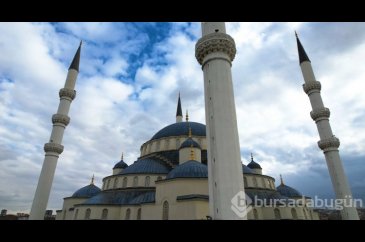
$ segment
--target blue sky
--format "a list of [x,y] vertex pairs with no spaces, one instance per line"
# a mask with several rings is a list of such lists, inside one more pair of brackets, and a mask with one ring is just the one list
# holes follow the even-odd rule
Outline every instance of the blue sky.
[[[138,158],[140,145],[151,138],[158,130],[175,121],[177,94],[181,92],[183,110],[189,109],[190,120],[205,123],[203,87],[203,74],[194,54],[195,43],[201,34],[200,23],[0,23],[0,118],[0,209],[29,212],[44,157],[43,145],[49,138],[52,126],[51,117],[56,111],[59,103],[58,90],[63,87],[69,65],[81,39],[84,41],[81,53],[80,73],[76,84],[77,96],[72,104],[70,113],[71,121],[65,132],[63,143],[65,149],[59,159],[48,208],[61,209],[63,199],[81,187],[89,184],[91,176],[95,174],[95,182],[100,188],[102,178],[111,174],[113,165],[119,160],[123,151],[126,163],[131,164]],[[365,199],[365,108],[365,71],[362,64],[365,53],[365,23],[227,23],[227,32],[236,40],[237,52],[232,68],[242,160],[247,165],[252,151],[256,161],[260,163],[265,174],[275,177],[278,186],[279,174],[283,175],[285,183],[297,189],[306,195],[327,198],[334,197],[333,191],[323,154],[316,145],[319,138],[316,127],[309,114],[311,110],[309,99],[302,89],[303,80],[299,67],[294,30],[298,31],[302,42],[312,62],[317,79],[322,83],[322,97],[326,106],[331,110],[330,121],[334,134],[341,139],[340,153],[355,198]]]

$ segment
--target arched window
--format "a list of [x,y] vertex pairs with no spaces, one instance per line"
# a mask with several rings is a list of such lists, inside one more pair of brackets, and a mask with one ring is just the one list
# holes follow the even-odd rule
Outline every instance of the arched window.
[[257,220],[259,219],[257,209],[253,209],[253,211],[254,219]]
[[85,213],[85,220],[89,220],[90,218],[91,213],[91,209],[89,208],[88,208]]
[[169,148],[169,139],[166,139],[165,142],[165,150],[168,150]]
[[180,145],[180,140],[178,139],[176,139],[176,149],[179,149]]
[[281,217],[280,210],[277,208],[275,208],[274,211],[275,219],[281,219]]
[[244,177],[244,187],[248,187],[248,184],[247,179],[248,178]]
[[74,219],[75,221],[77,218],[79,209],[76,209]]
[[255,189],[258,185],[257,186],[257,181],[256,177],[253,177],[253,182]]
[[163,204],[163,208],[162,219],[164,220],[168,220],[169,218],[169,205],[167,201],[166,200]]
[[159,176],[157,177],[157,181],[159,181],[163,179],[161,178],[163,177]]
[[130,220],[130,216],[131,210],[128,208],[126,211],[125,221],[126,220]]
[[266,188],[266,185],[265,180],[266,179],[262,178],[262,183],[264,188]]
[[137,211],[137,220],[141,220],[141,209],[140,207]]
[[293,209],[292,207],[291,212],[293,219],[298,219],[297,213],[294,207]]
[[271,185],[270,180],[267,180],[268,189],[269,188],[271,188]]
[[63,220],[67,219],[66,218],[66,208],[63,213]]
[[157,141],[156,144],[156,151],[159,151],[160,149],[160,141]]
[[108,213],[108,209],[103,209],[102,211],[102,215],[101,219],[103,220],[107,220]]
[[133,180],[133,185],[135,188],[138,184],[138,178],[136,175]]
[[109,189],[110,181],[110,179],[108,179],[106,189]]
[[123,183],[122,187],[124,188],[127,187],[127,177],[124,177],[123,179]]
[[118,178],[115,178],[113,186],[114,189],[117,188],[118,182]]
[[148,176],[146,176],[145,181],[145,185],[147,188],[150,184],[150,177]]
[[306,211],[303,207],[303,212],[305,219],[309,219],[307,217]]

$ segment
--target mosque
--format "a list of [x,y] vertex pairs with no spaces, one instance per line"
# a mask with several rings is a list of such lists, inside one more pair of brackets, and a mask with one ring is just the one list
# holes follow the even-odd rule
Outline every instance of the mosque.
[[[176,117],[176,122],[165,127],[153,135],[151,139],[142,144],[140,157],[129,167],[122,158],[113,168],[112,174],[104,178],[102,188],[97,187],[92,180],[90,184],[81,188],[69,197],[64,198],[63,209],[57,211],[56,219],[76,220],[93,219],[131,220],[150,219],[156,220],[165,219],[206,219],[209,214],[208,191],[207,149],[206,130],[206,125],[190,121],[187,114],[184,122],[182,113],[180,96],[179,95]],[[257,198],[269,201],[275,199],[302,199],[302,194],[292,187],[285,185],[282,179],[280,185],[276,187],[274,177],[263,174],[261,166],[251,156],[251,161],[247,166],[242,163],[242,178],[244,182],[246,194],[253,200]],[[254,207],[248,214],[248,219],[318,219],[318,215],[310,208],[304,206],[295,208],[283,207]]]
[[[141,145],[139,158],[130,166],[122,159],[115,164],[110,175],[103,178],[102,188],[96,187],[92,178],[90,185],[83,187],[64,199],[62,210],[57,210],[56,220],[88,220],[92,219],[111,220],[165,220],[240,219],[261,220],[269,219],[308,220],[318,219],[318,215],[309,204],[311,200],[292,187],[285,185],[282,178],[277,187],[274,178],[264,174],[260,165],[251,154],[251,161],[247,166],[242,164],[238,134],[231,68],[236,52],[235,41],[226,33],[225,22],[202,22],[202,36],[197,42],[195,48],[195,56],[203,71],[205,104],[206,125],[189,120],[188,114],[183,118],[180,94],[177,103],[176,122],[165,127],[153,135],[151,139]],[[303,89],[310,99],[312,110],[310,115],[317,126],[320,138],[318,145],[324,154],[337,198],[346,201],[352,198],[351,192],[338,150],[340,143],[339,139],[333,135],[329,122],[330,110],[324,106],[320,93],[321,85],[315,78],[311,63],[297,35],[299,62],[305,82]],[[49,142],[44,145],[45,157],[31,210],[30,219],[43,219],[47,205],[58,159],[64,148],[62,140],[65,129],[70,121],[68,114],[72,102],[76,96],[75,85],[79,70],[81,43],[70,66],[64,87],[59,91],[60,101],[57,113],[52,116],[53,128]],[[342,219],[359,220],[355,207],[344,207],[341,211]]]

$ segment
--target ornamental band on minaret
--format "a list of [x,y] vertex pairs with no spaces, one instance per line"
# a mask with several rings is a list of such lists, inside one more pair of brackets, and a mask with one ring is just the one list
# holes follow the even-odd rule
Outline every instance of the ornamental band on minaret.
[[202,23],[202,36],[196,44],[195,51],[195,55],[197,60],[202,66],[204,77],[205,108],[207,131],[208,172],[209,194],[209,206],[210,216],[214,219],[245,219],[245,216],[238,216],[231,208],[232,204],[231,200],[235,197],[237,193],[244,191],[240,150],[233,87],[231,69],[232,62],[236,53],[235,43],[232,37],[226,34],[225,23],[223,22]]
[[64,148],[62,142],[64,131],[66,127],[70,122],[70,118],[68,115],[71,103],[76,96],[76,92],[74,89],[79,70],[80,54],[82,41],[80,44],[69,68],[64,88],[59,91],[60,103],[56,114],[52,116],[53,129],[51,134],[50,141],[44,145],[45,157],[42,168],[34,198],[29,219],[34,220],[39,220],[44,219],[45,212],[47,207],[56,167],[59,156],[63,151]]
[[359,217],[353,203],[351,190],[346,176],[343,167],[338,148],[341,145],[339,139],[333,135],[329,121],[330,114],[330,110],[324,106],[320,92],[321,90],[321,83],[316,80],[310,61],[296,33],[297,44],[299,56],[299,62],[305,82],[303,85],[303,90],[308,96],[310,100],[312,108],[310,115],[317,125],[318,132],[320,137],[320,141],[318,141],[318,145],[321,150],[323,150],[336,196],[337,199],[342,202],[343,209],[341,211],[341,217],[345,220],[358,220]]

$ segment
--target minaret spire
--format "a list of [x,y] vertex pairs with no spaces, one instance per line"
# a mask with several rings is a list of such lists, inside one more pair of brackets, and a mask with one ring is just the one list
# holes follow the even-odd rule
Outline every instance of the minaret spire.
[[89,183],[93,185],[94,183],[94,173],[91,180],[91,183]]
[[186,122],[190,121],[189,120],[188,110],[186,110]]
[[246,206],[244,202],[240,202],[239,207],[232,206],[232,201],[237,200],[244,201],[245,197],[242,173],[242,167],[234,97],[231,68],[236,52],[236,47],[233,38],[226,33],[225,22],[202,22],[202,36],[195,45],[195,54],[197,61],[201,64],[204,76],[204,84],[205,106],[207,138],[208,166],[209,199],[210,216],[214,219],[247,219]]
[[297,32],[295,30],[296,41],[297,39],[297,45],[299,56],[299,62],[300,64],[305,61],[311,62],[310,61],[310,60],[305,51],[302,45],[298,36]]
[[334,136],[329,122],[330,110],[324,106],[321,95],[321,83],[316,80],[310,61],[303,48],[297,36],[296,35],[297,40],[300,64],[301,69],[305,83],[303,87],[304,92],[308,95],[312,108],[310,114],[312,118],[316,123],[320,138],[318,142],[318,146],[324,153],[332,183],[335,191],[336,197],[339,201],[344,203],[342,207],[341,214],[342,219],[347,220],[360,220],[352,198],[352,194],[350,188],[342,163],[339,153],[340,140]]
[[183,117],[182,113],[181,102],[180,97],[180,93],[179,91],[178,102],[177,106],[176,119],[177,124],[178,122],[182,122]]
[[58,108],[57,113],[52,116],[53,129],[48,143],[44,145],[45,156],[37,187],[31,209],[29,220],[40,220],[44,219],[44,215],[47,207],[56,167],[59,156],[63,151],[64,147],[62,144],[63,135],[66,127],[70,122],[70,118],[68,115],[71,104],[76,95],[75,86],[77,77],[79,72],[79,67],[81,46],[81,41],[68,71],[64,88],[59,91],[60,102]]
[[283,179],[281,173],[280,175],[281,185],[284,185]]

